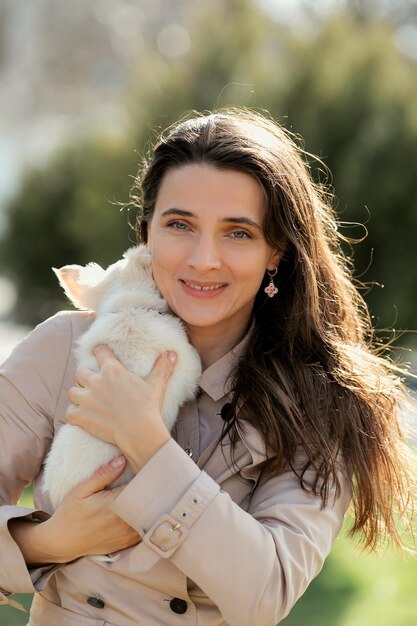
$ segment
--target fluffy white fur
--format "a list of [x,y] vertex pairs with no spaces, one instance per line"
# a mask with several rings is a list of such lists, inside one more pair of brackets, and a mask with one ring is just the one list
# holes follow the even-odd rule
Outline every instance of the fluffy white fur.
[[[177,353],[177,363],[167,386],[162,412],[162,416],[169,430],[173,427],[179,407],[186,401],[194,397],[201,372],[201,364],[198,354],[189,343],[181,321],[168,312],[167,304],[158,292],[151,274],[151,256],[146,246],[142,245],[130,249],[124,254],[124,258],[104,270],[96,264],[90,264],[85,267],[73,265],[54,270],[69,299],[80,309],[93,309],[96,313],[96,318],[90,327],[80,338],[76,351],[77,365],[98,371],[98,365],[91,350],[99,343],[107,344],[129,370],[142,377],[149,373],[157,357],[163,352],[171,350]],[[67,492],[78,483],[91,475],[101,465],[108,462],[120,453],[117,447],[97,439],[79,427],[67,424],[59,430],[46,459],[43,489],[48,494],[55,509]],[[128,466],[123,474],[112,486],[127,483],[133,476],[133,470]]]

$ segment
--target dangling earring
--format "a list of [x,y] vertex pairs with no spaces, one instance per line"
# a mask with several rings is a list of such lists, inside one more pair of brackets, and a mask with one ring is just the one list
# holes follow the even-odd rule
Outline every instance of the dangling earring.
[[272,298],[273,297],[278,293],[278,289],[275,284],[273,280],[273,278],[277,273],[278,269],[276,265],[272,271],[267,270],[267,273],[270,279],[270,281],[268,285],[264,290],[265,293],[267,293],[268,297]]

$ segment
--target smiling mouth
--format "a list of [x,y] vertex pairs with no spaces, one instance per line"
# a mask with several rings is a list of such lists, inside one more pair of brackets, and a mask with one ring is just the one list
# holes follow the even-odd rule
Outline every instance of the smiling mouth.
[[218,290],[226,286],[226,283],[206,284],[207,285],[201,284],[199,284],[182,280],[181,282],[188,287],[197,291],[211,291]]

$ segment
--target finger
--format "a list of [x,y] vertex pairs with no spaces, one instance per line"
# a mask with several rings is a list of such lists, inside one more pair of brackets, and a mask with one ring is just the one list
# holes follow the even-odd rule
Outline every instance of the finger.
[[124,484],[116,487],[113,487],[109,489],[106,491],[107,493],[112,495],[114,500],[121,492],[123,492],[124,491],[127,485],[128,484]]
[[167,352],[160,355],[156,360],[153,368],[147,378],[147,380],[153,384],[165,386],[171,375],[174,369],[177,360],[177,356],[175,352]]
[[108,346],[103,344],[99,344],[92,350],[101,369],[105,363],[114,360],[118,361],[118,360],[115,354]]
[[116,457],[106,464],[99,467],[94,473],[94,474],[77,485],[72,491],[76,495],[81,498],[87,497],[101,491],[119,477],[125,469],[126,463],[125,456],[121,455]]
[[85,388],[81,387],[74,386],[67,390],[67,396],[70,402],[73,404],[78,406],[85,395],[86,393]]
[[73,425],[77,425],[78,413],[78,406],[74,405],[70,405],[67,409],[65,413],[65,419],[67,423]]
[[86,387],[91,379],[96,375],[96,373],[89,369],[85,368],[81,368],[77,370],[76,369],[75,377],[76,383],[82,387]]

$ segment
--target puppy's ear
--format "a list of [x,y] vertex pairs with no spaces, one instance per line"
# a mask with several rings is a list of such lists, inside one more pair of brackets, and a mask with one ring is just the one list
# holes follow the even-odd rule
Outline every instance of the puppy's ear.
[[144,268],[150,268],[152,259],[151,258],[151,254],[149,248],[143,244],[139,245],[131,248],[126,251],[123,256],[127,263],[131,263],[133,265],[137,265]]
[[131,248],[126,251],[123,256],[123,275],[125,280],[134,284],[139,284],[146,285],[149,287],[154,287],[154,282],[152,277],[151,260],[151,255],[149,249],[144,245],[142,244]]
[[96,310],[100,298],[102,294],[99,285],[105,274],[105,270],[95,263],[91,263],[84,267],[77,265],[68,265],[58,269],[52,268],[65,292],[70,301],[78,308],[84,310],[89,309]]

